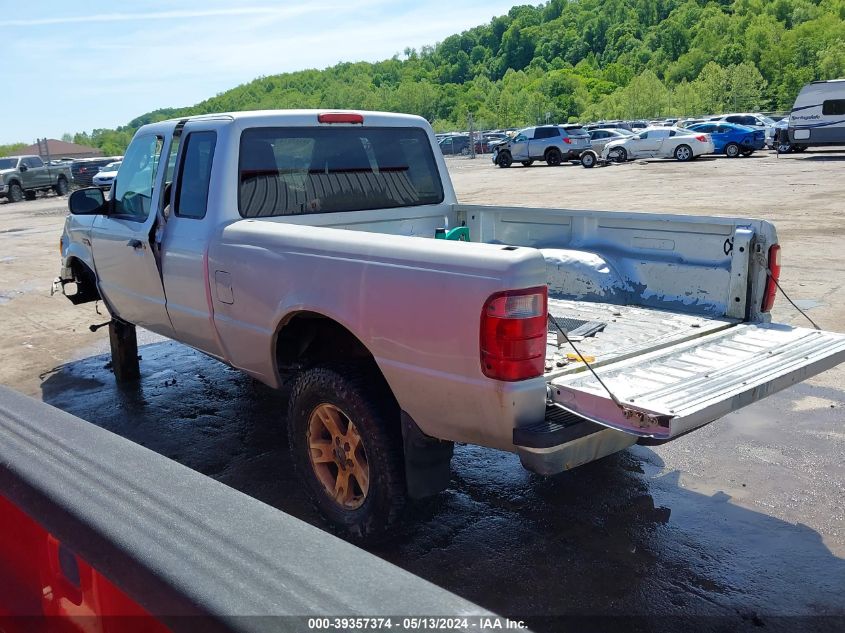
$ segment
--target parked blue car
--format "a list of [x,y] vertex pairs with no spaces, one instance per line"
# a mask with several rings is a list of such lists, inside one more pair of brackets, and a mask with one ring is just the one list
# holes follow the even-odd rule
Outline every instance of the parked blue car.
[[722,153],[731,158],[741,156],[750,156],[754,151],[765,148],[765,131],[746,126],[719,121],[721,122],[708,122],[695,124],[686,128],[692,131],[709,134],[713,141],[716,153]]

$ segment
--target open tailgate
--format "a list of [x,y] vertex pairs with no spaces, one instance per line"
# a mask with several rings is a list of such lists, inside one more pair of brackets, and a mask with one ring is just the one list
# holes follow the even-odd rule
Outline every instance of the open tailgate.
[[643,355],[596,367],[595,371],[625,407],[624,411],[617,406],[592,374],[586,370],[557,377],[550,381],[550,396],[553,401],[599,424],[639,436],[668,439],[713,421],[729,413],[845,361],[845,335],[779,324],[739,324],[720,331]]

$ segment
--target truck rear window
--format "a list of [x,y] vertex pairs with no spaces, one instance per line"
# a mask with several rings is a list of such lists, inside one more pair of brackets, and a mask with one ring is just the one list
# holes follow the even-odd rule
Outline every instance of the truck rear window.
[[442,184],[428,137],[422,128],[362,127],[348,128],[282,127],[276,128],[254,128],[243,131],[241,138],[239,165],[239,212],[244,217],[262,217],[413,206],[440,203],[444,198]]

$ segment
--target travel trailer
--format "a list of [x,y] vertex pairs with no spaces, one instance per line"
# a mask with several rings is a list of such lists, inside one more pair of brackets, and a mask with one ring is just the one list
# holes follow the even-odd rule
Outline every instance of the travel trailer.
[[817,81],[805,85],[798,95],[790,114],[788,130],[789,142],[794,147],[800,147],[834,145],[845,145],[845,78],[826,81]]

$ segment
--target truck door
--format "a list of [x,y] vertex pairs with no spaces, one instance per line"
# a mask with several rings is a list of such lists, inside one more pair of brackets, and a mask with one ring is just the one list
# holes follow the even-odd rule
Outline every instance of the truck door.
[[162,135],[146,134],[135,138],[128,147],[114,184],[112,205],[109,215],[96,216],[91,233],[93,259],[101,293],[113,315],[132,323],[166,336],[172,336],[173,330],[167,314],[164,291],[155,255],[151,246],[150,235],[156,220],[156,214],[153,209],[161,194],[162,180],[159,167],[164,139]]
[[[179,141],[178,160],[175,164],[175,174],[166,203],[168,207],[161,239],[161,262],[167,300],[167,310],[178,339],[218,358],[224,357],[213,321],[213,300],[229,304],[234,300],[228,271],[208,270],[208,249],[214,225],[211,217],[207,217],[209,193],[217,139],[216,127],[219,123],[207,121],[186,124]],[[176,152],[171,151],[171,160],[176,159]]]
[[529,160],[529,137],[524,133],[518,133],[511,142],[511,152],[512,158],[516,161]]
[[664,142],[670,135],[669,130],[651,130],[648,134],[648,138],[643,141],[642,148],[646,155],[652,157],[660,155]]
[[26,188],[35,188],[48,187],[50,184],[49,172],[41,158],[33,156],[22,159],[29,169],[24,174]]

